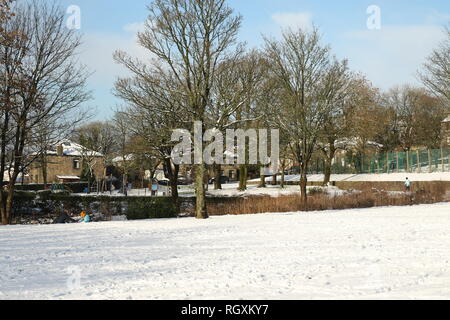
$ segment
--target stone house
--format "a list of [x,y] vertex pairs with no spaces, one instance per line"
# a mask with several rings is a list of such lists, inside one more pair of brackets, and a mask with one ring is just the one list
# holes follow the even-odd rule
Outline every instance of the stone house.
[[[47,150],[45,158],[45,162],[47,165],[47,183],[60,183],[77,182],[81,180],[84,164],[88,165],[92,168],[94,173],[97,178],[103,178],[105,162],[102,154],[88,149],[80,145],[65,139],[52,150]],[[43,168],[42,161],[36,160],[30,167],[28,171],[29,179],[29,183],[44,183]]]

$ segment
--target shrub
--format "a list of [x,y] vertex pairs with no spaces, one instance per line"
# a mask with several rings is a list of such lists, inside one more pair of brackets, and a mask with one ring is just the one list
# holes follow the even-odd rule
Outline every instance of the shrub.
[[323,192],[317,192],[309,195],[306,209],[301,203],[300,195],[298,194],[280,196],[275,198],[268,196],[253,196],[246,198],[239,197],[229,198],[221,198],[207,199],[207,204],[209,215],[222,215],[253,214],[273,212],[321,211],[324,210],[338,210],[356,208],[368,208],[382,206],[399,206],[419,204],[427,204],[441,202],[445,200],[446,188],[439,184],[428,184],[422,189],[420,189],[413,193],[397,193],[374,190],[356,191],[332,197]]
[[177,217],[177,209],[172,199],[168,198],[135,197],[79,196],[75,196],[63,193],[51,193],[50,191],[32,192],[22,192],[15,192],[15,200],[13,203],[13,215],[18,216],[22,216],[39,214],[41,215],[45,214],[51,217],[55,217],[63,208],[68,210],[73,214],[78,214],[82,211],[90,211],[93,213],[101,213],[103,217],[110,218],[114,215],[121,215],[125,214],[129,220],[140,219],[165,218],[170,218]]
[[326,192],[323,188],[317,187],[312,187],[314,188],[310,188],[308,192],[311,196],[322,194],[326,194]]
[[173,218],[177,216],[177,212],[176,207],[173,202],[170,198],[150,198],[129,198],[128,207],[126,211],[126,215],[128,220],[152,219],[165,218]]

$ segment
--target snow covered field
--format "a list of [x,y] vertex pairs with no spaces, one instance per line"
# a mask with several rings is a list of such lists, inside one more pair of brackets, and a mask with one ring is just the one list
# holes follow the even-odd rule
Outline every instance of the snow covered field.
[[450,203],[433,205],[320,212],[214,217],[204,222],[189,218],[180,219],[64,225],[12,226],[0,227],[0,299],[255,299],[346,299],[417,298],[450,299]]
[[[249,184],[247,190],[243,192],[238,191],[238,183],[222,184],[222,190],[213,190],[214,186],[210,185],[206,195],[211,196],[234,196],[269,195],[273,197],[277,197],[283,195],[296,194],[300,194],[300,187],[297,185],[288,185],[283,188],[280,186],[275,186],[269,185],[265,188],[258,188],[258,185],[254,184]],[[193,186],[179,186],[179,197],[191,197],[195,196],[195,190]],[[150,197],[152,194],[144,189],[133,189],[128,192],[128,196],[145,196]],[[327,190],[330,194],[342,194],[344,191],[334,187],[328,187]],[[125,196],[117,191],[111,194],[107,192],[99,195],[110,196]],[[158,196],[168,195],[159,191]],[[87,196],[87,194],[75,194],[81,196]],[[97,195],[95,192],[91,195]],[[309,189],[314,187],[308,187]]]

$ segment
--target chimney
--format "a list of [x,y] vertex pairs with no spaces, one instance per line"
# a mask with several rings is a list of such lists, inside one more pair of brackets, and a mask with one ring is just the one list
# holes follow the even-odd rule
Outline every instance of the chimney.
[[63,153],[64,149],[62,143],[61,145],[58,145],[57,150],[57,156],[62,156],[65,154]]

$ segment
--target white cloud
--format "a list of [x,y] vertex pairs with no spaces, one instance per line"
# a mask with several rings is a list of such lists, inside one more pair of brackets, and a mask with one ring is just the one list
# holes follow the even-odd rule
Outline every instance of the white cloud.
[[306,29],[310,28],[312,25],[312,14],[308,12],[300,12],[296,13],[276,13],[272,15],[272,20],[274,21],[283,28],[291,28],[295,29],[299,28]]
[[366,74],[370,80],[372,80],[376,86],[386,89],[397,84],[407,83],[418,84],[416,77],[417,72],[425,61],[427,57],[443,38],[442,28],[438,26],[426,25],[418,25],[416,26],[383,26],[381,30],[363,30],[350,32],[345,34],[337,47],[339,54],[349,58],[351,67]]
[[142,32],[145,28],[145,22],[136,22],[138,23],[133,23],[125,25],[123,28],[124,31],[130,32],[135,34],[138,32]]
[[127,53],[131,56],[145,60],[149,59],[149,53],[137,43],[137,32],[139,28],[139,24],[131,24],[123,27],[124,32],[116,33],[88,33],[83,36],[83,44],[80,50],[80,61],[93,73],[88,82],[89,89],[94,89],[94,100],[89,103],[92,107],[96,107],[100,111],[97,118],[102,119],[112,113],[111,109],[117,104],[122,102],[116,98],[111,94],[115,80],[119,77],[125,77],[131,74],[128,70],[114,61],[113,55],[116,50],[120,50]]
[[426,23],[429,24],[440,24],[445,25],[450,23],[450,13],[441,12],[434,10],[433,10],[431,14],[429,14],[426,18]]
[[133,31],[139,26],[137,24],[125,26],[124,29],[129,30],[129,34],[125,33],[116,34],[110,33],[92,33],[86,34],[83,38],[84,42],[80,59],[88,68],[94,72],[90,82],[95,85],[105,85],[110,83],[112,88],[114,80],[119,76],[123,76],[127,74],[125,68],[114,62],[113,55],[116,50],[120,50],[129,54],[130,56],[139,58],[144,60],[148,58],[148,54],[146,50],[139,45],[137,41],[137,32]]

